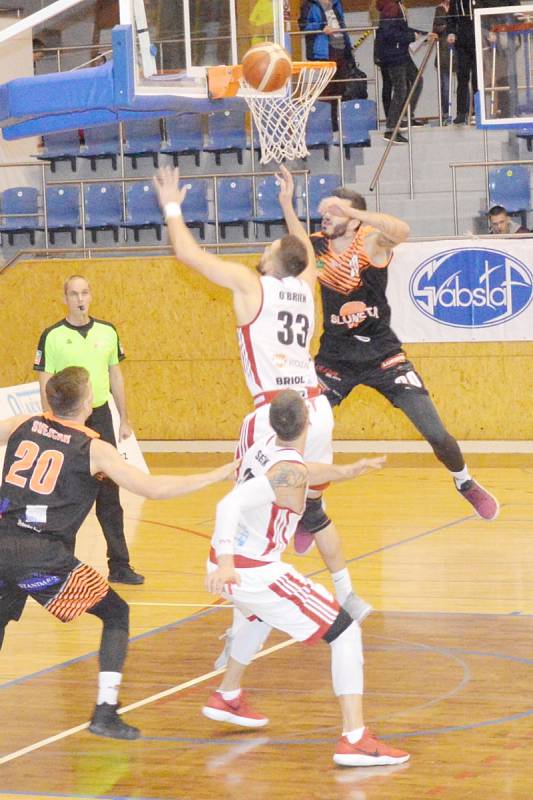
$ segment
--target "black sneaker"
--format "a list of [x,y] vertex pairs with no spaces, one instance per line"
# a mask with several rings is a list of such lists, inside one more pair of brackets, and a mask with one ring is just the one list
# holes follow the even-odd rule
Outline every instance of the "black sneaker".
[[[393,142],[394,145],[408,144],[408,139],[398,132]],[[392,138],[392,131],[386,131],[383,136],[385,141],[390,141]]]
[[453,124],[458,125],[465,125],[466,123],[466,115],[460,114],[459,113],[453,121]]
[[140,737],[140,730],[133,726],[127,724],[117,715],[118,704],[115,705],[104,703],[96,705],[88,730],[92,733],[99,736],[127,740],[134,740]]
[[426,122],[422,120],[418,119],[413,119],[411,122],[411,126],[414,127],[421,127],[426,125]]
[[108,582],[119,583],[134,585],[139,585],[144,583],[145,579],[143,575],[135,572],[131,566],[128,565],[122,566],[112,569],[109,573]]

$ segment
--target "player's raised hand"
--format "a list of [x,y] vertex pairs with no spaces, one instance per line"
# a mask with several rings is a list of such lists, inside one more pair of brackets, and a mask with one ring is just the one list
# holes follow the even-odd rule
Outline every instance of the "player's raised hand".
[[180,205],[184,201],[187,191],[187,186],[179,186],[179,169],[176,167],[161,167],[154,177],[153,181],[160,204],[163,209],[169,203],[177,203]]
[[290,204],[292,203],[294,191],[294,183],[292,175],[285,166],[280,166],[279,170],[276,174],[276,177],[280,185],[279,198],[280,205],[283,205],[284,202]]

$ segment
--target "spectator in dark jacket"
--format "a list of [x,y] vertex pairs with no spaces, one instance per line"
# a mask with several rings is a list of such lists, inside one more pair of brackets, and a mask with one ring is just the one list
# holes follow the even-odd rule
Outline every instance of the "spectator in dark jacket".
[[[343,8],[340,0],[305,0],[300,8],[299,27],[301,31],[317,31],[316,35],[310,34],[306,36],[306,58],[310,61],[334,61],[336,65],[335,79],[328,84],[323,92],[324,96],[342,95],[346,80],[350,78],[353,61],[350,38],[345,30],[346,26]],[[338,129],[338,110],[336,100],[332,105],[332,119],[334,131]]]
[[447,42],[455,47],[457,58],[457,115],[454,120],[454,124],[466,124],[469,112],[470,98],[470,85],[473,94],[477,93],[477,79],[475,49],[475,42],[473,18],[473,10],[475,6],[475,0],[451,0],[447,26],[448,35]]
[[[442,122],[445,126],[451,122],[450,70],[450,62],[452,66],[452,70],[455,70],[455,63],[451,57],[450,52],[451,47],[447,41],[447,32],[448,16],[450,8],[450,0],[441,0],[435,9],[433,24],[433,32],[437,34],[439,38],[438,44],[439,54],[441,108]],[[435,66],[437,66],[437,57],[435,57]]]
[[[384,138],[389,141],[409,92],[418,74],[417,68],[411,57],[409,50],[409,45],[422,36],[435,36],[408,27],[404,9],[399,0],[377,0],[377,7],[380,17],[377,35],[377,54],[381,68],[386,68],[392,87],[392,96],[387,115],[386,128]],[[422,89],[422,80],[420,80],[413,96],[411,104],[411,110],[413,114]],[[407,138],[398,133],[395,142],[402,144],[407,143]],[[412,124],[423,124],[413,119]]]

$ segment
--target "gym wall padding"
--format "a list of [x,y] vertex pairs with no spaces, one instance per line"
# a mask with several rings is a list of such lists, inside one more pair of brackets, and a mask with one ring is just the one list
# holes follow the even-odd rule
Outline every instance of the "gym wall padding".
[[[7,386],[34,380],[33,359],[40,332],[64,316],[62,281],[72,273],[87,276],[94,292],[91,315],[114,322],[128,357],[123,363],[130,417],[139,439],[184,440],[232,440],[237,438],[241,420],[252,407],[241,373],[230,292],[213,286],[170,257],[149,258],[27,261],[5,270],[0,276],[2,326],[0,368],[0,385]],[[526,440],[531,438],[530,399],[533,395],[533,342],[503,342],[467,344],[411,344],[405,349],[424,379],[449,430],[460,440]],[[358,388],[336,412],[336,439],[421,439],[407,420],[372,389]],[[238,256],[253,268],[259,259],[256,255]]]

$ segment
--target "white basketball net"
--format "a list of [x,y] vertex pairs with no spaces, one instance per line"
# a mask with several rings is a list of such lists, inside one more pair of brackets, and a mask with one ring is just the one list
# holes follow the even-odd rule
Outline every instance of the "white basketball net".
[[280,96],[270,93],[257,93],[241,78],[241,86],[246,90],[245,99],[249,106],[259,135],[261,152],[261,163],[266,164],[272,160],[280,163],[284,160],[291,160],[305,157],[309,154],[305,141],[305,130],[310,111],[316,99],[331,79],[335,71],[335,64],[304,66],[298,74],[295,83],[288,81],[284,94]]

